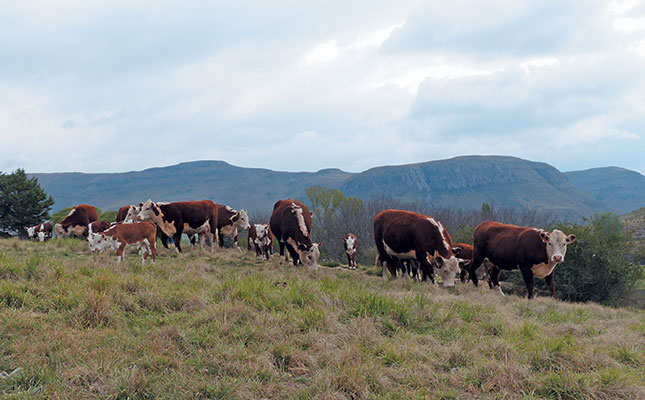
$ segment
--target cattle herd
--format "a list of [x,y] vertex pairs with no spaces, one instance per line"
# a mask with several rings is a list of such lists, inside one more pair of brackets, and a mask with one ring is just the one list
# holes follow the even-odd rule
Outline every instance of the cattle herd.
[[[280,255],[286,261],[290,257],[294,266],[301,264],[311,269],[317,269],[321,244],[312,242],[312,214],[304,204],[292,199],[276,201],[269,223],[250,225],[246,210],[237,211],[227,206],[209,201],[156,202],[150,201],[120,208],[114,223],[99,221],[95,207],[85,204],[75,206],[65,218],[54,226],[49,222],[26,228],[29,238],[44,241],[52,237],[52,229],[60,237],[72,236],[86,238],[92,252],[100,252],[109,248],[116,251],[117,261],[122,261],[126,247],[138,249],[144,263],[149,256],[155,262],[157,237],[166,249],[172,241],[177,251],[182,252],[181,241],[183,233],[188,236],[192,245],[198,243],[203,249],[208,241],[211,251],[224,246],[224,237],[233,236],[234,246],[238,249],[238,230],[248,230],[248,250],[255,249],[257,258],[271,259],[274,238],[278,240]],[[473,244],[454,243],[444,226],[432,217],[408,211],[388,209],[381,212],[374,218],[374,241],[378,252],[375,264],[382,269],[383,277],[395,278],[399,276],[435,282],[434,271],[438,270],[443,287],[454,286],[458,273],[462,284],[469,280],[477,287],[479,280],[487,280],[489,287],[499,289],[499,274],[501,270],[520,270],[527,289],[529,298],[533,298],[533,276],[544,278],[552,296],[555,297],[554,271],[556,264],[563,262],[568,244],[576,240],[576,235],[567,235],[557,229],[550,232],[535,228],[515,226],[492,221],[482,222],[474,231]],[[342,240],[350,269],[357,269],[358,238],[349,232]]]

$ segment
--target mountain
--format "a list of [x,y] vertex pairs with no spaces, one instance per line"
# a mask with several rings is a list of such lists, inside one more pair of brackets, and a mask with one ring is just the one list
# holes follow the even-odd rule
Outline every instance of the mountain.
[[607,209],[618,214],[624,214],[645,206],[645,176],[637,172],[617,167],[607,167],[603,168],[596,168],[579,171],[566,172],[565,174],[572,183],[606,205]]
[[[265,169],[237,167],[222,161],[195,161],[170,166],[123,173],[39,173],[31,174],[55,200],[54,211],[80,203],[92,204],[104,210],[114,210],[123,205],[152,199],[167,201],[207,199],[254,211],[270,211],[276,200],[289,197],[302,197],[307,186],[317,185],[339,189],[347,195],[368,199],[380,194],[404,201],[426,201],[433,205],[457,208],[480,208],[483,202],[505,207],[526,207],[552,210],[559,215],[575,219],[599,211],[620,210],[638,202],[643,176],[633,171],[618,169],[619,180],[615,174],[608,177],[599,176],[607,169],[580,171],[564,174],[548,164],[503,156],[463,156],[450,159],[405,165],[376,167],[360,173],[351,173],[336,169],[327,169],[314,172],[288,172]],[[615,198],[624,198],[625,202],[618,207]],[[605,185],[611,189],[601,191]],[[642,203],[627,211],[641,207]]]
[[348,179],[339,189],[348,195],[367,197],[382,193],[404,201],[424,200],[430,204],[468,209],[481,207],[482,202],[486,202],[505,207],[526,207],[551,209],[560,215],[572,217],[584,216],[605,208],[603,204],[573,185],[560,171],[545,163],[529,161],[513,157],[501,156],[463,156],[450,159],[398,166],[376,167]]
[[124,205],[152,199],[162,201],[179,201],[201,199],[210,199],[216,202],[230,205],[238,209],[261,210],[270,210],[277,199],[303,194],[305,188],[311,185],[318,185],[335,188],[351,174],[337,169],[322,170],[315,173],[301,172],[281,172],[265,169],[237,167],[222,161],[196,161],[183,163],[171,166],[124,173],[102,173],[96,174],[74,173],[38,173],[29,175],[36,177],[43,189],[55,199],[54,211],[82,203],[92,204],[103,210],[115,210]]

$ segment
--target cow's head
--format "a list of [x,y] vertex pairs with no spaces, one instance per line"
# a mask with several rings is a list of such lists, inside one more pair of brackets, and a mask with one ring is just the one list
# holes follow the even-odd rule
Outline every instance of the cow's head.
[[103,235],[91,232],[88,235],[88,242],[91,252],[98,252],[102,250],[104,241],[103,239]]
[[41,231],[37,233],[38,239],[40,242],[44,242],[46,237],[46,235],[44,231]]
[[320,255],[319,247],[321,247],[322,243],[313,243],[309,249],[304,245],[299,245],[297,249],[298,254],[302,263],[309,269],[317,269],[318,265],[317,263]]
[[24,228],[27,232],[29,238],[34,238],[36,233],[35,231],[35,227],[24,227]]
[[128,223],[136,222],[137,221],[137,217],[144,203],[140,203],[139,206],[135,205],[130,205],[130,206],[126,215],[123,222]]
[[345,238],[344,236],[344,243],[346,252],[354,252],[356,247],[356,238],[350,236],[346,236]]
[[250,226],[249,221],[248,215],[246,210],[239,210],[241,211],[235,213],[231,218],[231,220],[233,227],[243,230],[249,229]]
[[150,199],[145,202],[140,204],[140,210],[137,215],[137,220],[142,221],[149,221],[161,224],[163,220],[163,214],[157,204]]
[[434,255],[427,254],[427,258],[431,265],[434,260],[434,265],[438,267],[440,275],[442,279],[442,283],[444,287],[451,287],[455,285],[455,279],[456,275],[460,272],[459,264],[459,260],[453,255],[449,258],[445,258],[442,256],[435,250]]
[[540,230],[539,233],[541,240],[545,243],[548,260],[549,263],[556,262],[563,262],[565,257],[568,244],[573,243],[576,239],[576,235],[566,235],[561,231],[556,229],[551,232]]

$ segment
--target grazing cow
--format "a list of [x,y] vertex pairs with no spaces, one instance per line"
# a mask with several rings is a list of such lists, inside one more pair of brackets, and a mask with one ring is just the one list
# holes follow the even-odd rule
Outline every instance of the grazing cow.
[[[251,225],[249,229],[249,243],[253,243],[255,248],[256,254],[256,258],[265,257],[268,261],[270,258],[271,253],[272,255],[273,241],[274,237],[268,223],[266,224],[259,224]],[[250,246],[247,246],[247,249],[250,249]]]
[[44,223],[30,227],[26,227],[24,228],[27,232],[29,238],[34,239],[38,238],[39,241],[44,242],[52,237],[52,224],[49,222],[44,222]]
[[99,233],[91,232],[88,238],[89,246],[92,252],[100,252],[108,247],[116,250],[117,262],[122,260],[126,246],[138,248],[142,256],[142,263],[144,265],[149,253],[154,264],[156,257],[156,236],[157,228],[153,223],[145,222],[138,222],[134,223],[115,223],[107,229]]
[[216,208],[218,224],[217,228],[219,237],[219,246],[223,248],[224,246],[224,238],[233,235],[234,247],[241,251],[241,250],[238,244],[238,229],[245,230],[250,228],[248,215],[246,210],[237,211],[228,206],[220,204],[214,203]]
[[474,249],[473,260],[470,267],[470,277],[477,286],[478,279],[476,270],[486,258],[495,265],[490,274],[490,278],[494,287],[499,287],[499,274],[501,269],[508,270],[520,269],[528,292],[528,299],[533,298],[533,276],[544,278],[552,296],[556,297],[554,278],[554,270],[557,263],[564,261],[567,245],[577,240],[575,235],[566,235],[561,231],[556,229],[550,232],[535,228],[510,225],[492,221],[484,221],[474,230]]
[[217,224],[217,215],[214,211],[215,204],[211,200],[177,202],[167,203],[156,203],[149,199],[141,206],[141,210],[137,216],[137,220],[154,222],[166,235],[173,238],[177,250],[181,253],[181,237],[184,231],[188,229],[193,233],[202,232],[209,236],[213,249],[217,234],[216,230]]
[[441,224],[431,217],[403,210],[384,210],[374,218],[374,232],[375,242],[378,252],[378,259],[384,268],[388,268],[392,277],[396,277],[398,260],[416,260],[419,264],[423,275],[422,280],[429,278],[434,283],[434,265],[438,266],[444,287],[454,286],[455,277],[459,270],[458,261],[456,257],[461,249],[457,247],[453,248],[451,237]]
[[62,237],[71,236],[87,238],[88,230],[88,225],[98,219],[98,215],[95,207],[85,204],[75,205],[68,215],[59,223],[55,224],[54,229],[57,237]]
[[310,235],[312,231],[311,226],[311,214],[305,205],[295,200],[288,199],[276,201],[270,220],[270,226],[280,246],[280,256],[285,256],[284,249],[286,247],[293,261],[293,265],[296,266],[301,262],[310,269],[316,269],[320,252],[319,248],[322,244],[312,242]]
[[357,238],[353,233],[348,233],[343,239],[344,249],[347,256],[348,262],[348,269],[357,269],[356,257],[357,259]]

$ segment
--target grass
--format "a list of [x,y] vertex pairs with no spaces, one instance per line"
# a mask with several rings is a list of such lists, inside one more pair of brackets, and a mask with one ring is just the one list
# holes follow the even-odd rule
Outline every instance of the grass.
[[208,399],[418,399],[426,398],[447,399],[588,399],[645,398],[645,316],[642,310],[614,309],[592,304],[569,304],[546,298],[528,300],[462,284],[451,290],[403,280],[384,281],[364,265],[357,271],[323,267],[314,272],[280,263],[278,259],[256,262],[254,254],[223,249],[214,254],[193,249],[179,255],[162,249],[155,265],[141,266],[138,255],[130,254],[118,265],[113,254],[91,255],[84,242],[68,239],[39,243],[10,239],[0,241],[0,372],[22,367],[24,372],[0,381],[0,394],[9,398]]

